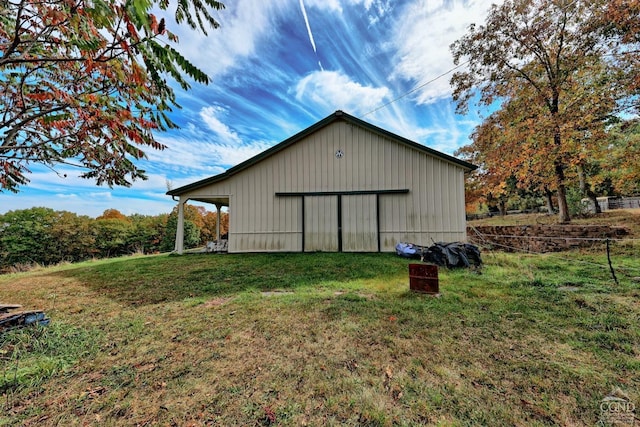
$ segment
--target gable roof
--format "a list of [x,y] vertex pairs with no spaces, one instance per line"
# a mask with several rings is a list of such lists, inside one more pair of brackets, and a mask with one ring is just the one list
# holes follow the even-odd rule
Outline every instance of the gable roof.
[[468,171],[476,170],[477,166],[410,140],[378,127],[339,110],[300,132],[249,159],[234,166],[222,173],[175,189],[168,191],[166,195],[177,196],[192,190],[197,189],[218,182],[222,181],[239,172],[248,168],[259,162],[296,143],[311,134],[337,121],[343,121],[355,125],[392,140],[441,159],[455,164]]

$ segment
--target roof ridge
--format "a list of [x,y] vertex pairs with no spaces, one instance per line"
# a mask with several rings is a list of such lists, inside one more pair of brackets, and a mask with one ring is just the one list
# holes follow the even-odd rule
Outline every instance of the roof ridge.
[[228,169],[223,173],[191,183],[181,187],[167,191],[167,195],[175,196],[210,184],[224,180],[237,173],[296,143],[305,137],[328,125],[337,121],[342,120],[362,127],[368,130],[379,134],[387,138],[404,144],[444,160],[455,164],[470,171],[475,170],[477,166],[426,146],[386,130],[349,114],[341,110],[336,110],[335,112],[290,137],[254,156]]

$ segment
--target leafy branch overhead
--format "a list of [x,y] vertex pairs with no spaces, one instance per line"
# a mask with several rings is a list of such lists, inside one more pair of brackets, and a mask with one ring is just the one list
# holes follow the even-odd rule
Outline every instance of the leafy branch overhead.
[[145,171],[138,168],[133,162],[145,157],[144,148],[163,149],[163,145],[155,140],[153,131],[177,127],[166,114],[179,106],[167,78],[173,79],[185,90],[190,88],[190,81],[208,85],[210,78],[169,44],[178,44],[178,37],[168,29],[166,18],[156,16],[151,10],[162,12],[173,9],[175,21],[207,34],[207,30],[220,26],[212,13],[225,7],[222,3],[212,0],[129,0],[122,2],[111,0],[6,0],[0,15],[0,190],[17,191],[20,186],[28,183],[29,164],[42,163],[54,169],[61,164],[77,166],[82,170],[82,177],[94,179],[100,184],[129,186],[134,179],[145,179]]

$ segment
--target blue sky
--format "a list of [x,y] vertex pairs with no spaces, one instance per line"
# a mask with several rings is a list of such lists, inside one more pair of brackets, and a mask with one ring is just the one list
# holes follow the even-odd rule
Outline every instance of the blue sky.
[[177,101],[183,108],[172,113],[171,118],[182,128],[155,135],[169,147],[162,151],[146,150],[148,159],[138,163],[149,175],[148,181],[137,181],[129,188],[97,187],[93,181],[80,179],[78,170],[60,167],[55,172],[32,164],[31,182],[17,194],[0,193],[0,213],[37,206],[70,211],[95,217],[106,209],[116,208],[126,215],[169,213],[176,203],[166,194],[169,185],[173,188],[217,174],[304,129],[339,109],[404,137],[449,154],[468,142],[470,134],[481,118],[473,108],[467,116],[456,115],[449,84],[450,74],[436,78],[454,67],[448,46],[463,34],[470,23],[483,23],[491,2],[478,0],[427,0],[405,1],[379,0],[238,0],[225,2],[227,7],[217,15],[222,28],[209,31],[208,37],[174,25],[168,27],[180,36],[179,50],[213,79],[209,85],[194,84],[189,92],[177,91]]

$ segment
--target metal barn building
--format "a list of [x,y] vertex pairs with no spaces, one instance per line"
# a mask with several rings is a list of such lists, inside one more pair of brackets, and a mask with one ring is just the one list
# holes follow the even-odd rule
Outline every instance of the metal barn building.
[[284,141],[221,174],[167,192],[179,201],[176,252],[183,253],[183,204],[189,200],[215,204],[218,210],[226,206],[229,212],[229,227],[227,247],[229,252],[311,252],[315,251],[362,252],[393,251],[397,242],[409,242],[426,246],[435,241],[465,241],[466,237],[464,175],[475,166],[394,134],[340,111],[337,112]]

